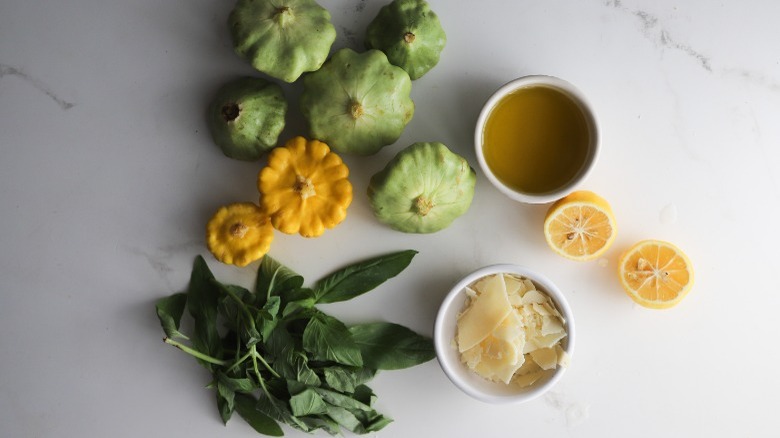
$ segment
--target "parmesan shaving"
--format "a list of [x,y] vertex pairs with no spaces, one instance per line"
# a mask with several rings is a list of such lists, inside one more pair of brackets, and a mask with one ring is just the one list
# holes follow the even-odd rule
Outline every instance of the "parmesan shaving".
[[458,316],[456,343],[463,363],[480,376],[489,380],[527,387],[549,375],[557,366],[568,367],[570,358],[560,344],[566,336],[565,321],[549,296],[537,289],[531,280],[508,274],[495,274],[480,279],[466,288],[467,300],[465,310]]

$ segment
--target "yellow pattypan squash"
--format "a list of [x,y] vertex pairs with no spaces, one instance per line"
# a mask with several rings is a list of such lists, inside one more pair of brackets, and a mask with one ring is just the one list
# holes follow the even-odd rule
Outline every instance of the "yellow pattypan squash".
[[299,233],[305,237],[318,237],[328,228],[332,228],[345,219],[346,211],[352,200],[352,186],[348,179],[349,170],[338,155],[332,152],[326,143],[315,140],[307,140],[302,137],[295,137],[282,146],[272,150],[268,157],[268,164],[258,174],[258,188],[261,194],[260,203],[264,210],[269,216],[273,227],[284,233],[291,234]]
[[234,203],[220,208],[212,217],[207,224],[207,247],[217,260],[224,263],[244,266],[263,257],[269,251],[273,236],[273,228],[267,216],[258,205],[251,203]]

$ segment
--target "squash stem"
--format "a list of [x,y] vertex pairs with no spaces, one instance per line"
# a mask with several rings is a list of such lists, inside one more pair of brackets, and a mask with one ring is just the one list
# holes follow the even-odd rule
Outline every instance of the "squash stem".
[[282,6],[277,9],[274,18],[278,25],[283,27],[293,20],[293,16],[291,8],[287,6]]
[[359,102],[355,101],[351,103],[350,108],[349,110],[352,117],[356,120],[362,117],[364,113],[363,105]]
[[293,188],[295,192],[299,194],[304,200],[312,196],[316,195],[315,189],[311,179],[305,177],[301,175],[296,175],[296,181]]
[[413,211],[420,216],[425,216],[431,211],[434,206],[434,204],[431,200],[427,198],[422,195],[416,198],[412,207]]

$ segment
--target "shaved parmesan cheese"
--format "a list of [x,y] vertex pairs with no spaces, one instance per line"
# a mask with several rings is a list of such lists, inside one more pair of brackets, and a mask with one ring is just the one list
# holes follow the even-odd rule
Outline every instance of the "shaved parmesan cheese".
[[461,353],[473,347],[482,341],[495,330],[512,310],[506,292],[505,284],[501,276],[491,276],[474,287],[477,293],[476,298],[472,299],[468,308],[458,319],[458,346]]
[[566,337],[565,321],[549,296],[536,288],[531,280],[508,274],[496,274],[480,279],[466,288],[467,300],[465,309],[458,319],[456,341],[463,363],[485,379],[522,386],[529,386],[548,375],[558,366],[568,366],[570,359],[559,343]]
[[553,348],[539,348],[529,353],[534,362],[538,364],[540,368],[546,370],[553,369],[557,366],[558,362],[558,356],[556,350]]

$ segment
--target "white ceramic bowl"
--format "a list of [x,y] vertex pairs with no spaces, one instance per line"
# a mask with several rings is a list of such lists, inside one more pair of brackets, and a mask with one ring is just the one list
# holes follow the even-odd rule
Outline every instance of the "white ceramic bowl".
[[[507,196],[517,201],[534,204],[553,202],[567,195],[576,189],[587,177],[595,165],[600,150],[598,124],[592,107],[583,93],[570,83],[557,77],[542,75],[530,75],[513,80],[499,88],[485,103],[478,118],[475,131],[475,146],[476,154],[480,167],[492,184]],[[588,153],[578,172],[564,185],[552,191],[543,193],[527,193],[519,191],[503,183],[492,171],[486,162],[483,150],[483,134],[485,126],[491,112],[504,97],[522,88],[544,86],[558,90],[573,100],[581,110],[587,123],[590,136]]]
[[498,273],[506,273],[518,275],[532,280],[538,289],[550,296],[565,319],[566,336],[562,342],[563,349],[572,357],[575,341],[575,327],[572,312],[563,294],[553,282],[543,275],[521,266],[510,264],[498,264],[481,268],[466,276],[455,285],[442,302],[435,322],[434,333],[434,342],[438,360],[444,372],[456,386],[467,394],[479,400],[490,403],[516,403],[529,401],[543,394],[554,386],[564,374],[566,368],[558,367],[550,377],[536,382],[529,387],[523,388],[498,382],[491,382],[477,375],[461,362],[459,353],[453,342],[455,338],[457,317],[463,309],[466,297],[465,287],[483,277]]

